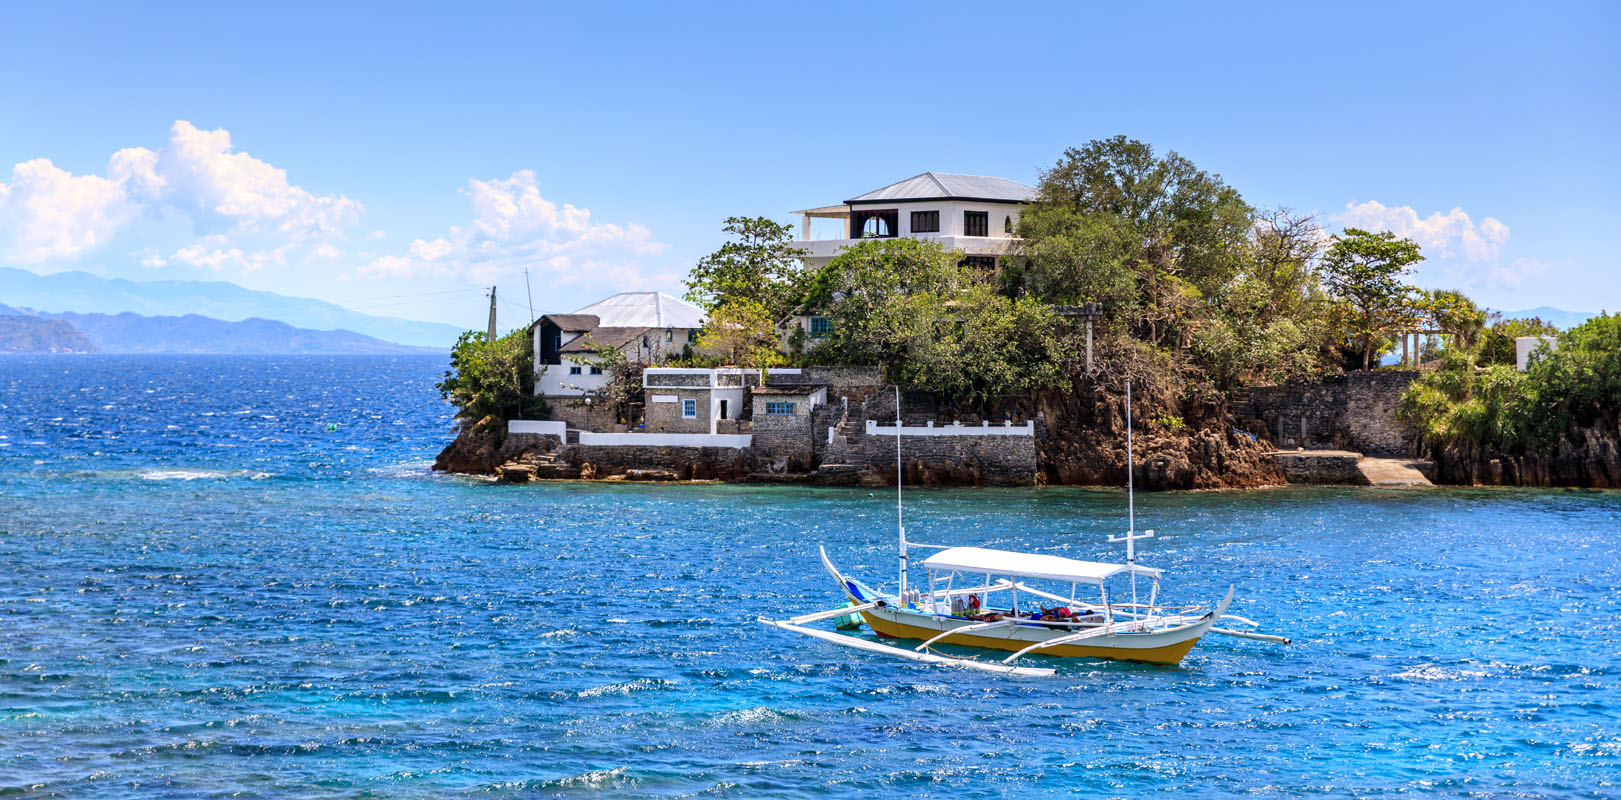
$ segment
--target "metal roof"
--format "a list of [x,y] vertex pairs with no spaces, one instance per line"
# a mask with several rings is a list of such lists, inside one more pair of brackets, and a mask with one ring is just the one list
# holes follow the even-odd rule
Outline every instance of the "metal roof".
[[546,314],[536,321],[536,326],[543,320],[553,322],[561,331],[578,332],[594,330],[600,326],[600,321],[595,315],[585,314]]
[[576,315],[588,314],[597,316],[601,327],[674,328],[701,329],[704,317],[702,309],[660,292],[628,292],[615,295],[574,311]]
[[1161,574],[1161,570],[1154,568],[1077,560],[1057,556],[971,547],[956,547],[944,550],[924,560],[924,566],[928,569],[1051,579],[1065,581],[1101,584],[1103,580],[1114,575],[1131,572],[1156,577]]
[[580,336],[563,345],[558,352],[562,354],[581,353],[595,353],[600,348],[606,346],[621,350],[633,343],[639,337],[646,335],[653,329],[646,327],[599,327]]
[[1003,178],[931,172],[927,172],[847,200],[847,204],[945,199],[958,199],[1016,203],[1027,202],[1035,197],[1034,187]]

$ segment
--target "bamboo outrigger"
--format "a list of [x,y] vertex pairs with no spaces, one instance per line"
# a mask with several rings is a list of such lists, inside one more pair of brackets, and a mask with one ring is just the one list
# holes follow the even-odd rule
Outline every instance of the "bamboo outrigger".
[[[911,544],[940,551],[921,562],[928,576],[927,592],[908,588],[908,549],[900,491],[899,393],[897,388],[897,507],[899,538],[898,591],[887,594],[844,576],[820,548],[821,563],[848,600],[845,606],[783,620],[758,619],[762,623],[847,647],[925,662],[1021,676],[1051,676],[1054,668],[1019,666],[1016,661],[1030,654],[1113,659],[1176,665],[1205,634],[1217,634],[1287,645],[1288,638],[1217,626],[1223,620],[1253,629],[1256,622],[1226,612],[1235,594],[1232,587],[1215,607],[1158,605],[1162,570],[1136,564],[1135,541],[1154,537],[1154,531],[1135,532],[1133,482],[1131,478],[1130,383],[1126,398],[1128,421],[1128,533],[1108,541],[1126,543],[1126,564],[1083,561],[1056,556],[982,548]],[[922,642],[909,648],[805,626],[830,618],[853,618],[865,623],[880,637]],[[933,649],[942,644],[1012,652],[998,661],[951,655]],[[1111,602],[1105,582],[1122,575],[1129,582],[1131,602]],[[1147,604],[1137,602],[1138,578],[1152,581]],[[1068,586],[1068,596],[1036,587],[1031,580]],[[1076,597],[1082,584],[1097,590],[1097,603]]]

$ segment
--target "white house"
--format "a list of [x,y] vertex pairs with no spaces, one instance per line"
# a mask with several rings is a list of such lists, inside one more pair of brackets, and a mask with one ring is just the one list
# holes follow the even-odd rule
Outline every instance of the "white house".
[[657,292],[620,293],[567,314],[546,314],[532,324],[535,368],[539,375],[534,392],[553,400],[576,400],[602,388],[609,380],[597,351],[605,346],[620,350],[629,360],[651,365],[678,354],[696,342],[704,317],[702,310],[676,298]]
[[[863,239],[905,237],[936,240],[944,247],[965,253],[964,262],[992,271],[1014,242],[1022,205],[1035,197],[1035,188],[1006,178],[927,172],[849,199],[844,204],[796,211],[802,217],[801,236],[793,245],[806,252],[805,262],[811,269],[819,269],[842,251]],[[827,318],[801,314],[785,324],[782,334],[785,350],[793,327],[800,327],[807,338],[816,338],[829,330]]]
[[[793,212],[802,216],[801,237],[794,245],[808,252],[807,264],[816,269],[862,238],[908,237],[938,240],[945,248],[963,251],[971,261],[993,267],[1015,237],[1021,205],[1035,198],[1035,188],[1004,178],[928,172],[849,199],[842,204]],[[832,221],[818,227],[816,220]]]

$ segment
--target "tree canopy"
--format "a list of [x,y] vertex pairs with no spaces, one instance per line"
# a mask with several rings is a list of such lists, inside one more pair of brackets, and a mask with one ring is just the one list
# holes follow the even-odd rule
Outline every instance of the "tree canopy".
[[699,260],[692,269],[686,281],[688,300],[710,311],[736,301],[747,301],[757,304],[774,322],[789,314],[801,299],[811,276],[802,261],[805,252],[794,247],[791,228],[766,218],[729,217],[722,228],[731,237],[719,249]]
[[1329,293],[1341,303],[1348,335],[1358,344],[1362,354],[1362,369],[1369,369],[1377,342],[1396,328],[1409,326],[1411,322],[1409,296],[1411,287],[1402,279],[1413,265],[1423,260],[1419,246],[1408,239],[1401,239],[1387,231],[1375,233],[1348,227],[1342,234],[1336,235],[1323,260],[1323,277]]

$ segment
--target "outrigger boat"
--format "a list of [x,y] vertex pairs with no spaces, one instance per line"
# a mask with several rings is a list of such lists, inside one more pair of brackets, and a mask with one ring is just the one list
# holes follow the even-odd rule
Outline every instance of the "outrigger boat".
[[[1020,666],[1014,662],[1030,654],[1111,659],[1177,665],[1204,635],[1215,634],[1285,644],[1288,638],[1217,625],[1225,622],[1253,629],[1258,623],[1226,612],[1235,594],[1232,586],[1216,606],[1159,606],[1161,570],[1136,564],[1135,541],[1154,537],[1154,531],[1135,532],[1130,430],[1130,383],[1126,395],[1128,422],[1128,532],[1108,540],[1126,545],[1126,564],[1076,560],[1059,556],[974,547],[951,547],[907,542],[901,498],[899,397],[897,388],[897,507],[899,538],[898,591],[889,594],[843,575],[820,547],[821,562],[848,601],[842,607],[781,620],[758,619],[761,623],[843,646],[925,662],[1024,676],[1050,676],[1054,668]],[[909,648],[810,627],[809,623],[833,618],[843,630],[867,624],[880,638],[921,641]],[[922,562],[929,583],[926,592],[908,588],[908,547],[939,550]],[[951,655],[934,649],[940,644],[1013,652],[998,661]],[[1117,576],[1129,583],[1130,603],[1111,601],[1107,585]],[[1138,578],[1152,581],[1147,603],[1138,602]],[[1096,603],[1076,597],[1082,584],[1097,591]],[[1044,590],[1031,582],[1040,581],[1061,591]]]

